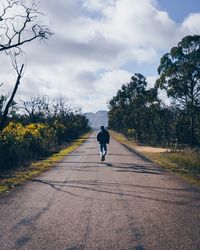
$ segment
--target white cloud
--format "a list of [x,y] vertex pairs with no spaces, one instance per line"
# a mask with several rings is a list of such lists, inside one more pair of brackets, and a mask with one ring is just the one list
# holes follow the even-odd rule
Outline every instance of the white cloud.
[[167,39],[170,33],[171,37],[171,40],[173,36],[174,38],[176,25],[169,17],[166,12],[162,12],[158,10],[153,6],[149,0],[134,1],[130,0],[118,0],[114,6],[108,6],[104,11],[105,18],[103,20],[101,24],[101,31],[107,39],[110,39],[114,41],[119,41],[124,44],[128,45],[132,47],[136,46],[139,47],[148,47],[155,46],[161,48],[163,48],[171,42]]
[[200,34],[200,13],[193,13],[189,15],[184,21],[182,25],[182,27],[183,33],[192,35],[193,34]]
[[115,4],[114,3],[117,1],[115,0],[83,0],[83,7],[84,7],[91,11],[101,11],[106,8],[111,5],[111,6]]
[[108,96],[111,98],[113,93],[116,93],[121,87],[123,83],[125,83],[129,82],[132,75],[131,73],[124,70],[113,70],[115,71],[106,72],[102,74],[101,74],[100,78],[96,81],[96,84],[98,92],[103,93],[103,95]]
[[[68,100],[78,106],[82,106],[84,111],[97,111],[95,110],[106,108],[106,103],[115,94],[122,84],[130,80],[131,75],[135,73],[134,70],[126,69],[126,63],[137,65],[137,73],[139,67],[144,75],[148,76],[148,72],[143,71],[143,65],[145,65],[145,70],[152,65],[158,62],[160,55],[170,50],[171,47],[177,44],[183,34],[191,32],[199,32],[199,14],[191,14],[180,26],[171,20],[167,12],[161,11],[156,7],[155,1],[149,0],[142,0],[138,1],[128,0],[59,0],[43,0],[42,4],[44,12],[49,20],[50,27],[54,33],[53,37],[45,45],[35,41],[23,47],[26,52],[27,64],[26,70],[17,94],[17,96],[22,96],[47,95],[51,97],[55,97],[61,94]],[[10,67],[4,66],[8,63],[1,54],[0,69],[1,77],[0,82],[13,83],[15,75]],[[12,84],[4,84],[5,86],[0,90],[7,91],[11,88]],[[147,77],[151,87],[155,78],[156,77]]]
[[[81,99],[81,100],[86,99],[82,102],[87,104],[86,107],[87,107],[89,111],[96,111],[99,109],[104,109],[106,108],[109,101],[117,93],[118,89],[120,89],[123,83],[129,82],[132,74],[130,72],[123,70],[112,70],[114,71],[105,72],[100,74],[99,77],[89,76],[88,74],[87,78],[89,77],[88,76],[93,78],[93,87],[91,92],[87,91],[86,92],[88,93],[84,93]],[[79,100],[77,97],[76,100],[77,104],[81,102]],[[88,110],[84,108],[84,111]]]
[[156,75],[154,76],[149,76],[146,78],[148,85],[149,88],[153,88],[157,79],[158,79],[158,76]]

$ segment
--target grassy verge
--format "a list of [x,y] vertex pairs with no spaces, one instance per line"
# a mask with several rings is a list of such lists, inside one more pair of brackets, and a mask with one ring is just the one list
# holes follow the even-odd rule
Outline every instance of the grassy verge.
[[161,166],[173,172],[179,176],[180,176],[189,183],[200,187],[200,155],[199,151],[195,151],[188,149],[187,149],[182,152],[170,152],[165,148],[142,146],[137,145],[134,141],[130,140],[123,135],[115,132],[111,131],[112,136],[118,141],[123,144],[135,150],[160,166]]
[[55,165],[55,163],[57,163],[62,160],[62,158],[73,151],[78,147],[89,137],[89,133],[87,133],[75,141],[69,146],[61,150],[57,153],[43,160],[32,163],[29,167],[18,169],[11,172],[7,173],[0,177],[0,193],[7,191],[16,186],[20,185],[28,179],[32,178],[49,169]]

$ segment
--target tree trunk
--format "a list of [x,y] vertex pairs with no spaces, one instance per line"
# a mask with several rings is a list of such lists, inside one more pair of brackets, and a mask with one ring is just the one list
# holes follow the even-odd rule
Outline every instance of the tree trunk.
[[5,126],[9,110],[10,107],[12,103],[18,88],[18,86],[19,86],[22,73],[24,65],[23,63],[21,67],[21,68],[18,74],[17,80],[16,81],[15,86],[13,90],[12,94],[7,104],[3,113],[2,119],[0,123],[0,132],[2,132]]
[[194,114],[193,107],[192,107],[191,122],[191,146],[194,147],[195,142],[194,137],[195,137],[194,133],[195,127]]

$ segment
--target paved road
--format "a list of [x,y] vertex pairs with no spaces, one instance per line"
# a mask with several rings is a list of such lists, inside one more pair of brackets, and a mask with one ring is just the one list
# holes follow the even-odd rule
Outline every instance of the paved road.
[[146,161],[128,150],[117,142],[112,139],[109,148],[109,155],[104,163],[100,162],[94,133],[90,138],[74,152],[67,156],[53,169],[30,181],[22,187],[18,187],[8,194],[4,194],[0,199],[0,250],[21,249],[33,250],[37,249],[60,250],[103,249],[159,250],[200,250],[200,198],[199,191],[191,188],[169,173]]

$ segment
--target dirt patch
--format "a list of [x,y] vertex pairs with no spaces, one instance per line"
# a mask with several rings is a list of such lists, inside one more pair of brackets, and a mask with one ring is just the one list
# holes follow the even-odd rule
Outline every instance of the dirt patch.
[[134,146],[135,149],[140,152],[144,152],[157,153],[163,153],[167,151],[167,149],[165,148],[161,148],[146,146]]

